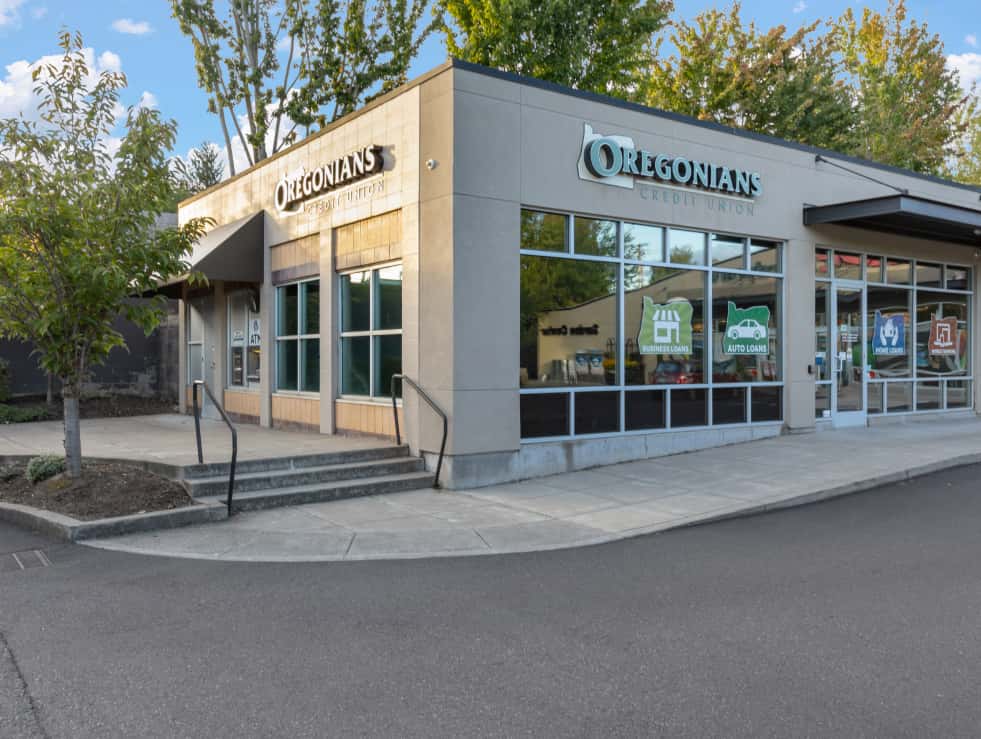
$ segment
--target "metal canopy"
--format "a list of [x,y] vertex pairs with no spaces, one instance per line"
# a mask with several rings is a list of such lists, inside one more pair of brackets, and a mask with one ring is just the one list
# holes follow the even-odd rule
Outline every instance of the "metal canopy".
[[[192,271],[202,273],[210,280],[237,282],[261,283],[263,274],[264,210],[213,229],[202,237],[195,245],[188,261]],[[181,291],[180,286],[187,278],[186,273],[163,281],[155,292],[171,297],[180,297]]]
[[981,210],[942,203],[904,194],[821,206],[805,206],[803,213],[803,225],[837,224],[977,247],[981,247]]

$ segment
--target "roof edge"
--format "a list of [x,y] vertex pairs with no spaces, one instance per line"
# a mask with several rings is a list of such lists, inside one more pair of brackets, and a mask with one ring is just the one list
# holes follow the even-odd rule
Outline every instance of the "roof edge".
[[704,121],[682,114],[643,105],[599,93],[579,90],[540,79],[489,67],[452,57],[448,63],[455,68],[544,90],[612,106],[706,129],[795,150],[814,155],[821,154],[858,165],[969,191],[981,195],[981,185],[972,185],[871,160],[744,129],[728,126],[710,121]]

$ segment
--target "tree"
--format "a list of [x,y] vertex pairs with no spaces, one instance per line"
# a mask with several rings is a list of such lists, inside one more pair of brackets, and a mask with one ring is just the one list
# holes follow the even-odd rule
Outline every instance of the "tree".
[[660,44],[638,87],[639,97],[646,104],[698,118],[818,146],[841,149],[851,148],[854,115],[850,92],[839,76],[839,66],[830,43],[813,35],[818,23],[805,26],[788,35],[782,24],[763,33],[752,23],[745,27],[740,17],[740,3],[734,3],[728,11],[711,9],[696,16],[693,22],[674,22],[670,40],[676,51],[671,57],[659,57]]
[[962,137],[955,156],[951,157],[948,161],[948,169],[945,174],[949,177],[964,183],[981,186],[981,100],[972,92],[964,117],[965,132]]
[[534,77],[574,88],[625,97],[634,86],[637,72],[649,62],[654,36],[663,26],[672,7],[670,0],[438,0],[445,19],[442,27],[450,54],[464,60]]
[[87,368],[105,360],[110,350],[125,343],[111,323],[120,314],[150,332],[161,320],[164,299],[128,302],[127,297],[153,289],[157,278],[187,271],[186,255],[207,224],[197,219],[180,228],[157,230],[154,222],[172,195],[173,185],[165,152],[174,144],[176,123],[163,120],[157,110],[130,107],[126,115],[126,131],[113,155],[105,142],[114,128],[120,90],[127,83],[123,74],[105,71],[95,78],[87,66],[81,35],[60,34],[61,62],[40,67],[34,72],[40,121],[34,122],[22,117],[0,120],[0,336],[33,342],[42,366],[62,381],[67,472],[74,478],[81,473],[79,398]]
[[200,192],[221,182],[224,177],[224,165],[221,159],[222,153],[218,146],[213,143],[205,141],[198,147],[192,150],[187,160],[178,157],[174,163],[175,173],[182,188],[187,191],[188,196]]
[[411,61],[436,21],[418,30],[429,0],[229,0],[225,19],[219,19],[214,0],[171,0],[172,11],[183,33],[192,40],[200,86],[208,92],[208,111],[218,116],[229,157],[230,174],[235,174],[232,140],[237,140],[250,167],[296,141],[299,126],[320,126],[360,106],[371,93],[385,91],[405,81]]
[[944,170],[945,160],[953,153],[968,124],[962,114],[969,100],[960,88],[956,72],[948,68],[942,42],[938,36],[929,34],[926,24],[908,21],[905,0],[891,0],[885,15],[865,7],[860,23],[850,8],[832,25],[831,38],[841,58],[857,112],[857,141],[852,154],[925,173],[938,174]]

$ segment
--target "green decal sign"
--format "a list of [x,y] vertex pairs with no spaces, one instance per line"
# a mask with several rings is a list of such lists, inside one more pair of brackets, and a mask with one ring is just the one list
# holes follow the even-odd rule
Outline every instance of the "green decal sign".
[[687,301],[672,302],[664,305],[657,304],[649,297],[643,296],[643,311],[638,339],[639,352],[646,355],[664,354],[689,355],[693,353],[692,325],[693,306]]
[[731,300],[728,304],[726,327],[722,342],[722,349],[724,353],[732,355],[769,355],[769,332],[770,310],[768,306],[756,306],[744,309],[737,308]]

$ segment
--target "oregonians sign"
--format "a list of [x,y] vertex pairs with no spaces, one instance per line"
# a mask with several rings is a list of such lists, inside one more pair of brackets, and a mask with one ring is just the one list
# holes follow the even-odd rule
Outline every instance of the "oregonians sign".
[[635,178],[751,199],[762,195],[762,183],[759,173],[636,148],[632,138],[618,135],[605,136],[595,133],[590,124],[585,124],[583,140],[579,162],[579,174],[581,178],[630,189],[634,187]]
[[278,211],[283,212],[295,211],[304,201],[332,191],[381,172],[384,165],[381,146],[374,145],[363,148],[308,171],[304,170],[296,175],[285,177],[277,183],[275,191],[275,204]]

